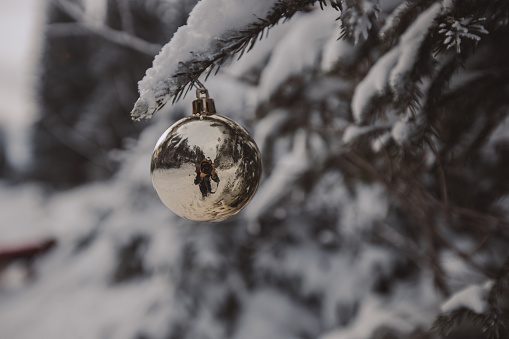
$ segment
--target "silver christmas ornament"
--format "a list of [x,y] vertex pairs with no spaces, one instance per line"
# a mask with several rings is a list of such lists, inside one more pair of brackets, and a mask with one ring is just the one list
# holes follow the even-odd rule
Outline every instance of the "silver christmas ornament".
[[261,159],[259,150],[253,139],[244,128],[232,120],[215,114],[214,101],[208,97],[208,92],[200,88],[197,92],[197,98],[193,103],[193,116],[181,119],[165,131],[157,143],[153,152],[151,162],[151,173],[153,185],[159,197],[168,208],[181,217],[197,221],[222,221],[234,215],[247,205],[258,188],[261,174]]

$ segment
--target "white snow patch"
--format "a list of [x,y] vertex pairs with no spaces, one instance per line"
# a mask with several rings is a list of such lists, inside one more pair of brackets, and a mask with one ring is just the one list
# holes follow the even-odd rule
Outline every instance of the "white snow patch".
[[375,298],[367,298],[363,303],[359,315],[355,318],[357,319],[353,325],[346,329],[336,331],[322,337],[321,339],[338,339],[342,338],[359,339],[369,338],[374,330],[383,325],[388,327],[397,329],[404,332],[409,332],[415,327],[400,315],[394,313],[393,311],[387,310],[386,306],[382,301]]
[[289,153],[282,157],[275,167],[269,178],[262,184],[257,193],[245,210],[245,217],[249,220],[255,221],[258,216],[262,215],[266,210],[272,206],[293,187],[292,182],[298,179],[300,176],[309,166],[310,161],[306,145],[307,139],[307,133],[303,130],[298,130],[294,137],[293,150]]
[[101,25],[104,23],[107,11],[108,3],[104,0],[83,0],[84,14],[84,18],[88,23],[97,25]]
[[410,72],[414,65],[416,60],[416,56],[419,50],[420,45],[428,33],[428,29],[432,24],[435,18],[441,11],[442,7],[440,3],[435,3],[420,15],[417,19],[407,30],[401,37],[401,39],[398,45],[400,53],[397,63],[391,72],[389,82],[392,89],[397,93],[405,84],[404,77]]
[[148,69],[145,76],[139,83],[140,99],[148,105],[148,112],[152,111],[157,107],[156,98],[161,97],[167,98],[168,90],[174,85],[172,76],[178,68],[180,62],[184,62],[190,58],[192,53],[203,58],[210,54],[210,50],[214,50],[213,45],[217,39],[225,35],[229,32],[243,28],[246,24],[255,21],[257,16],[263,18],[276,1],[272,0],[260,0],[256,1],[246,0],[227,0],[218,2],[213,0],[202,0],[193,8],[186,25],[179,28],[169,43],[164,46],[159,54],[155,57],[152,68]]
[[238,328],[234,336],[237,339],[257,339],[264,338],[269,339],[283,338],[288,337],[288,333],[301,333],[304,331],[312,332],[317,330],[318,324],[310,314],[311,311],[299,306],[290,299],[278,292],[266,289],[267,290],[259,290],[251,296],[251,301],[246,306],[246,310],[242,312],[242,316],[239,321]]
[[0,61],[0,134],[5,133],[6,152],[7,162],[17,170],[24,170],[30,163],[31,159],[30,130],[33,122],[36,117],[36,107],[33,83],[39,55],[39,51],[43,40],[41,36],[43,32],[41,28],[44,23],[47,1],[27,0],[17,0],[15,1],[0,1]]
[[507,117],[501,121],[492,133],[487,144],[487,149],[488,147],[493,148],[497,143],[504,142],[508,142],[509,140],[509,116],[505,116]]
[[374,222],[383,220],[387,214],[388,208],[387,198],[385,190],[382,186],[375,184],[368,185],[360,184],[356,186],[355,195],[352,202],[342,207],[341,220],[340,224],[341,226],[341,231],[345,236],[350,237],[368,230],[372,227]]
[[450,10],[454,9],[454,1],[456,0],[443,0],[443,3],[444,11],[446,10]]
[[411,131],[412,126],[408,121],[404,120],[399,120],[401,121],[396,122],[392,129],[391,134],[393,139],[399,144],[404,144],[412,134]]
[[284,38],[274,49],[268,64],[264,69],[260,79],[259,90],[259,101],[267,100],[278,87],[293,74],[299,74],[305,69],[312,66],[316,63],[325,42],[334,30],[337,12],[333,11],[328,11],[317,10],[306,14],[298,13],[291,19],[295,22],[292,30],[288,31]]
[[378,18],[378,16],[380,9],[377,1],[365,0],[360,1],[359,9],[354,9],[354,7],[345,6],[344,11],[349,11],[349,15],[345,15],[342,20],[349,27],[353,27],[352,35],[354,39],[354,43],[355,45],[359,42],[368,38],[369,32],[373,25],[370,18],[371,14]]
[[375,152],[377,153],[378,152],[385,146],[390,138],[391,134],[389,133],[384,133],[378,137],[371,142],[371,149]]
[[342,141],[345,143],[349,143],[353,141],[365,133],[370,131],[373,128],[370,126],[360,126],[354,125],[352,124],[345,129],[343,134]]
[[389,16],[385,19],[385,22],[381,29],[380,28],[379,36],[384,37],[390,29],[392,29],[398,17],[402,15],[400,14],[408,8],[408,1],[404,1],[398,5],[394,10],[390,12]]
[[276,133],[279,129],[288,119],[290,113],[286,110],[280,109],[271,112],[264,118],[259,120],[256,126],[254,138],[258,145],[262,154],[266,146],[267,139]]
[[486,300],[489,293],[492,287],[494,282],[490,280],[481,285],[471,285],[456,293],[450,297],[447,301],[442,304],[441,309],[441,313],[448,313],[453,311],[459,308],[464,307],[470,309],[476,313],[481,314],[486,312],[488,306]]
[[420,15],[417,19],[402,36],[398,45],[379,59],[376,64],[372,67],[365,78],[360,82],[355,91],[352,101],[352,109],[355,121],[359,123],[363,121],[366,108],[373,97],[382,94],[388,85],[396,92],[404,85],[403,77],[412,69],[415,62],[415,57],[421,43],[434,19],[441,11],[441,4],[436,3]]
[[295,20],[291,20],[283,24],[279,24],[271,28],[262,40],[257,41],[255,48],[254,48],[248,52],[244,53],[242,57],[224,68],[225,72],[234,77],[240,77],[246,73],[258,67],[262,67],[261,63],[267,62],[274,49],[289,31],[294,28],[296,22]]
[[366,76],[358,85],[355,90],[352,100],[352,110],[355,121],[358,123],[362,122],[364,118],[363,114],[369,102],[374,96],[382,94],[387,84],[391,70],[396,65],[399,55],[399,49],[393,47],[393,49],[380,58],[374,66],[370,70]]
[[334,66],[338,63],[343,63],[348,62],[354,59],[355,46],[349,43],[346,39],[342,39],[338,40],[338,38],[341,34],[341,25],[337,25],[334,29],[332,34],[327,41],[324,46],[321,63],[321,69],[325,72],[329,72],[333,70]]
[[418,283],[412,286],[406,285],[402,285],[398,286],[397,296],[393,296],[390,300],[375,296],[366,296],[363,300],[359,314],[355,317],[355,321],[347,327],[330,332],[320,337],[320,339],[361,339],[370,338],[375,330],[382,327],[391,328],[403,334],[407,334],[419,327],[426,328],[430,326],[436,316],[437,295],[433,288],[432,277],[422,277]]

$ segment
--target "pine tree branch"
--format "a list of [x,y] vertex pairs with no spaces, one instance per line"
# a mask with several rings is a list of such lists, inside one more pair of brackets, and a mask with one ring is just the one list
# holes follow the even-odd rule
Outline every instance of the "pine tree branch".
[[499,302],[509,283],[509,256],[494,280],[493,284],[487,296],[488,311],[482,313],[478,313],[466,307],[461,307],[450,312],[439,315],[432,326],[432,330],[438,332],[441,336],[446,336],[457,326],[462,323],[465,319],[471,322],[483,332],[487,339],[500,339],[503,332],[507,327],[508,323],[507,313],[500,307]]
[[[427,192],[425,188],[419,185],[414,185],[413,180],[401,178],[404,174],[399,172],[400,181],[395,182],[391,182],[379,173],[379,172],[373,165],[354,150],[345,155],[347,159],[371,175],[375,179],[387,187],[388,191],[415,219],[422,229],[424,234],[428,241],[428,247],[422,257],[425,261],[431,271],[433,272],[435,285],[443,295],[447,296],[449,293],[447,285],[445,282],[445,273],[440,264],[438,253],[440,240],[437,234],[438,232],[434,223],[429,217],[428,209],[432,209],[433,205],[431,200],[427,197]],[[412,257],[417,258],[417,252],[413,251],[409,251]],[[407,185],[408,182],[412,182],[412,185]],[[408,246],[406,249],[411,250]]]
[[[194,80],[206,72],[206,79],[213,72],[217,73],[222,65],[229,61],[235,56],[240,59],[244,53],[250,51],[259,39],[263,38],[265,32],[282,21],[284,22],[290,19],[298,12],[308,10],[310,6],[318,2],[322,8],[327,5],[327,0],[280,0],[274,5],[265,18],[260,18],[241,29],[233,32],[229,31],[227,37],[218,38],[211,42],[210,53],[191,52],[188,60],[180,60],[179,66],[170,79],[165,79],[157,90],[155,99],[156,105],[150,105],[141,95],[130,114],[133,120],[150,119],[153,113],[161,108],[172,98],[174,103],[187,93],[192,86]],[[333,0],[328,1],[334,9],[339,10],[340,6]]]

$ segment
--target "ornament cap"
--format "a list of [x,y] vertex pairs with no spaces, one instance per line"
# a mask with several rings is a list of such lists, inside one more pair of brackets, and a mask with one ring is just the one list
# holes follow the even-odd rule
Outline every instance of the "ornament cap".
[[208,115],[215,114],[216,112],[214,101],[211,97],[209,99],[208,90],[204,89],[196,89],[196,99],[192,103],[192,110],[193,108],[192,115]]

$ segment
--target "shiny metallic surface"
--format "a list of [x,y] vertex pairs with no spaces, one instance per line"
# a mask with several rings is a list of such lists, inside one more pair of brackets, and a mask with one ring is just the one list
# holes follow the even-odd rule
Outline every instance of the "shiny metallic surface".
[[163,203],[171,210],[181,217],[197,221],[222,221],[234,215],[247,205],[258,188],[261,174],[261,160],[260,153],[253,139],[243,127],[230,119],[218,115],[189,116],[177,122],[165,131],[157,143],[152,155],[151,166],[151,174],[154,187]]

